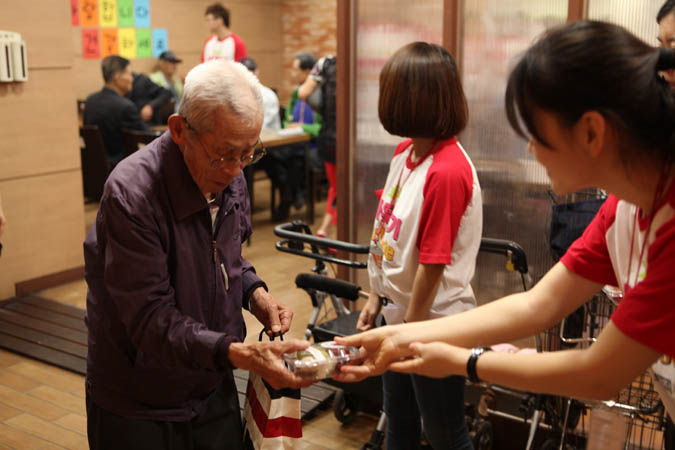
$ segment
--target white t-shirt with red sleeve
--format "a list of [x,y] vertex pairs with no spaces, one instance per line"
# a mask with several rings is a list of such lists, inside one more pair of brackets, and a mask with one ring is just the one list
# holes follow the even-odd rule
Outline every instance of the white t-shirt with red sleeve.
[[433,151],[421,159],[412,163],[412,142],[410,138],[398,145],[394,154],[375,218],[368,267],[371,290],[379,295],[388,297],[394,302],[385,307],[382,312],[388,324],[402,323],[411,298],[414,279],[419,264],[445,264],[443,275],[428,318],[434,318],[457,313],[473,308],[476,303],[470,283],[473,276],[482,233],[482,203],[480,187],[474,166],[455,137],[438,144]]
[[[579,239],[575,241],[561,260],[568,269],[589,280],[620,287],[623,292],[623,297],[610,320],[627,336],[665,355],[652,366],[655,387],[672,417],[675,413],[675,398],[674,394],[675,370],[672,360],[675,355],[675,184],[672,185],[656,210],[651,225],[647,216],[643,217],[638,207],[614,196],[609,196],[594,219]],[[640,252],[644,256],[640,262]]]
[[201,56],[201,63],[216,59],[221,59],[233,61],[237,61],[247,56],[246,46],[242,39],[234,33],[231,33],[222,40],[218,39],[217,35],[213,35],[206,39]]

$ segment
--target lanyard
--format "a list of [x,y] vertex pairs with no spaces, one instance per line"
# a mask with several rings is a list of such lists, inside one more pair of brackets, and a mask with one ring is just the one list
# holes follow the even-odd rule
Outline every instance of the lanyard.
[[[650,213],[648,217],[648,225],[646,230],[645,237],[640,246],[637,272],[635,276],[633,287],[637,285],[640,269],[652,224],[653,220],[658,204],[661,200],[664,193],[667,178],[670,172],[671,164],[667,164],[664,168],[657,185],[653,199]],[[630,280],[632,264],[632,257],[634,245],[636,230],[639,226],[638,221],[639,207],[636,206],[633,218],[633,226],[631,234],[631,244],[630,248],[628,268],[626,276],[626,282],[630,288],[631,286]]]
[[[390,218],[393,213],[395,207],[396,201],[401,194],[403,187],[408,180],[412,173],[433,151],[438,144],[437,140],[432,141],[432,142],[428,152],[411,168],[406,177],[402,180],[406,168],[408,164],[408,160],[411,158],[413,151],[413,145],[410,146],[410,150],[402,165],[397,181],[394,187],[394,191],[392,198],[389,216],[387,218],[386,222],[388,223]],[[386,224],[384,219],[380,218],[378,230],[373,237],[375,242],[379,241],[384,234]]]

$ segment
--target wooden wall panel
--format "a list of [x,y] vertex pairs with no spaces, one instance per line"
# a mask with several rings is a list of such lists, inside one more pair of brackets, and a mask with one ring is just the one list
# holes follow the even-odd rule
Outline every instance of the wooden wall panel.
[[55,69],[34,70],[29,73],[29,81],[25,83],[0,83],[0,121],[2,125],[0,133],[0,180],[66,170],[79,169],[80,165],[76,104],[72,87],[72,73],[70,68],[59,68]]
[[13,296],[16,282],[22,281],[74,268],[83,265],[83,255],[82,244],[85,235],[84,222],[84,206],[82,196],[81,172],[77,169],[66,172],[0,182],[0,192],[2,196],[3,208],[9,223],[2,240],[4,247],[0,262],[0,300]]
[[82,265],[82,242],[84,235],[84,204],[81,178],[75,97],[73,87],[71,33],[69,2],[62,0],[3,0],[0,10],[0,29],[20,32],[26,42],[29,73],[29,80],[24,83],[0,83],[0,194],[9,224],[2,241],[5,247],[0,262],[0,299],[14,296],[16,283],[70,269]]
[[70,24],[69,2],[65,0],[1,0],[0,5],[0,30],[20,32],[27,45],[27,58],[29,70],[37,68],[71,66],[69,39],[69,35],[65,32],[65,24]]

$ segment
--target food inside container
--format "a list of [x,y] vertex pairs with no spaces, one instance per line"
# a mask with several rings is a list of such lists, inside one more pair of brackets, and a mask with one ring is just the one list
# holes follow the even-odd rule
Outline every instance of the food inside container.
[[306,349],[292,353],[284,354],[283,359],[290,370],[297,375],[303,377],[318,380],[331,377],[336,374],[339,369],[342,365],[359,361],[363,358],[357,347],[344,346],[337,344],[333,341],[327,341],[312,345]]

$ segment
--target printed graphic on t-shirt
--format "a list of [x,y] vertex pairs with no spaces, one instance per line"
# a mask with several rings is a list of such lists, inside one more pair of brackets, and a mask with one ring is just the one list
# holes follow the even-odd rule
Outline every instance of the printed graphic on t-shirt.
[[445,266],[442,279],[428,317],[451,314],[467,310],[476,304],[470,285],[474,270],[482,226],[482,207],[480,189],[475,171],[470,160],[455,138],[440,143],[436,150],[416,162],[411,161],[411,141],[407,140],[398,147],[392,160],[375,215],[371,237],[368,268],[371,290],[394,301],[382,310],[388,324],[400,323],[411,298],[414,280],[419,264],[436,264]]

